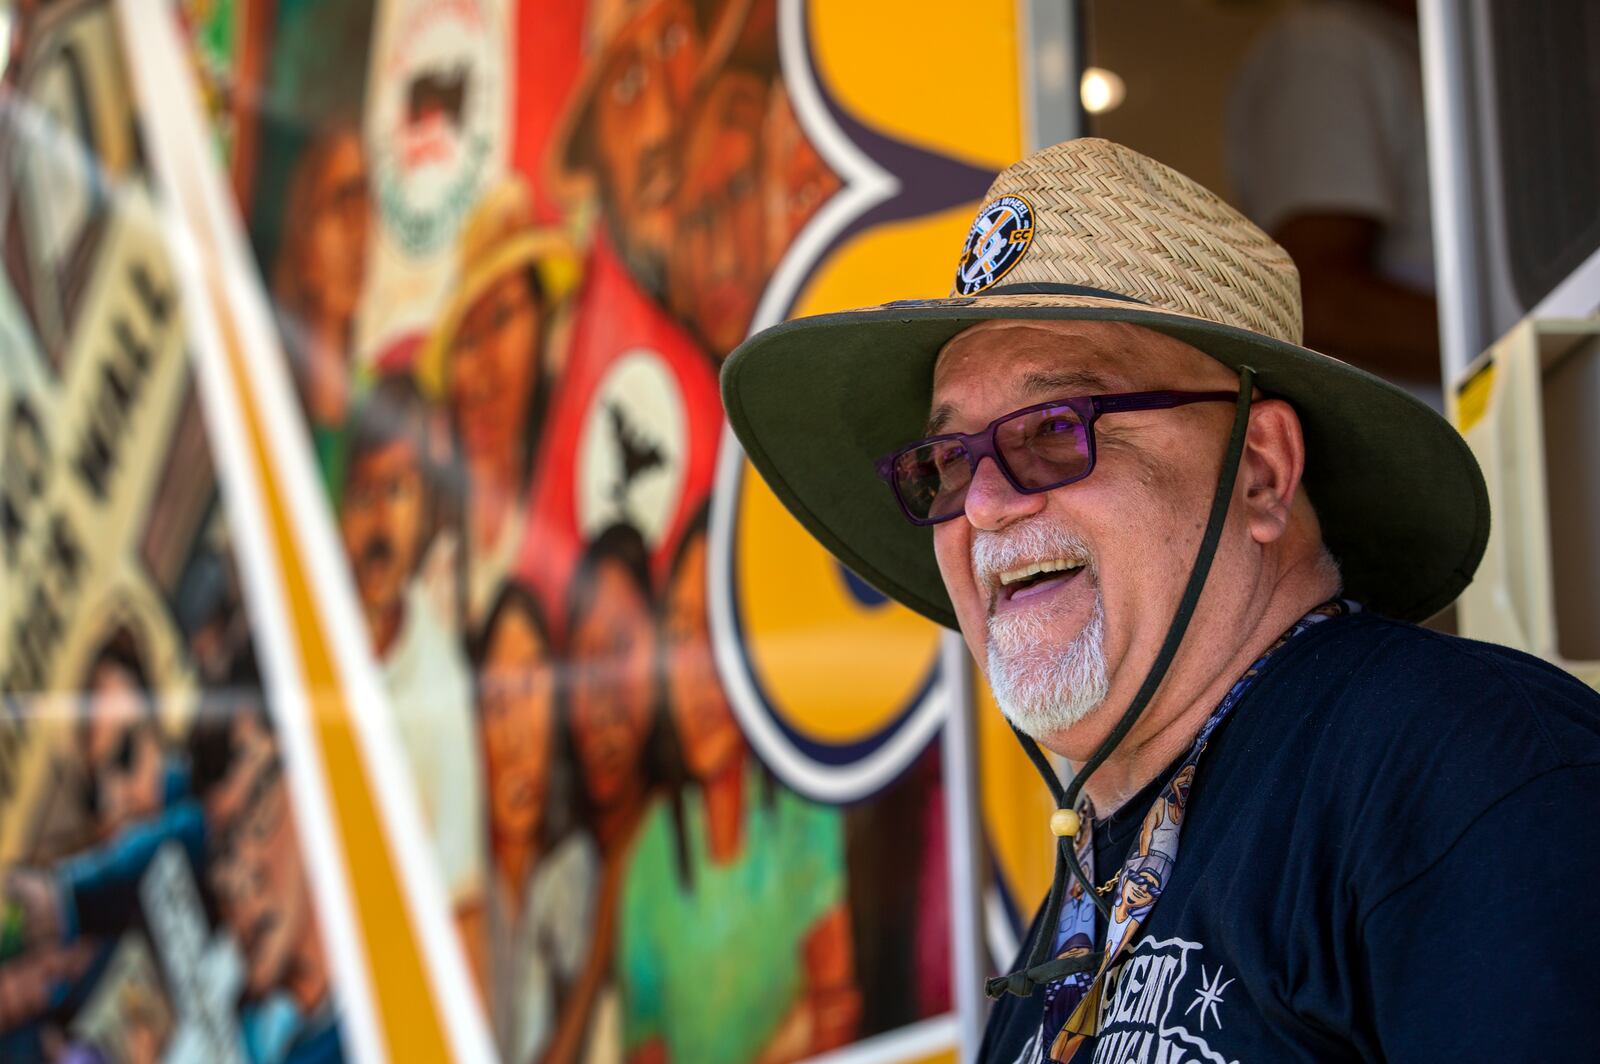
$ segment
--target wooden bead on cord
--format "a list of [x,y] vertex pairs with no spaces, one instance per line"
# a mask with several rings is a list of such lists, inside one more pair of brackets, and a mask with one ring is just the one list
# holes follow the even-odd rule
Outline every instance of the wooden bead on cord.
[[1079,814],[1075,810],[1069,809],[1055,809],[1050,818],[1050,828],[1053,834],[1059,837],[1075,837],[1079,832],[1081,825]]

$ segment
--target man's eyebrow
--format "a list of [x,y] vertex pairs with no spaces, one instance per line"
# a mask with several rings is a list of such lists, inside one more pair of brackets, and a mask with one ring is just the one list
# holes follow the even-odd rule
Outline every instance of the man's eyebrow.
[[[1022,394],[1030,398],[1047,399],[1118,392],[1120,386],[1102,375],[1083,370],[1034,371],[1021,378]],[[945,401],[934,408],[925,426],[924,436],[941,435],[958,411],[954,404]],[[1025,401],[1019,405],[1029,405]]]
[[1117,392],[1118,387],[1112,380],[1091,371],[1081,370],[1060,370],[1028,373],[1023,379],[1023,388],[1026,393],[1035,394],[1044,393],[1045,397],[1063,397]]
[[940,404],[932,411],[924,429],[924,436],[940,435],[956,412],[955,406],[948,402]]

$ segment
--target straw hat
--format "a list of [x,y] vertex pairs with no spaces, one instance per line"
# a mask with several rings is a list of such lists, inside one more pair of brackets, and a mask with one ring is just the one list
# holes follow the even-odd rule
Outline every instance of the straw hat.
[[464,224],[458,242],[458,284],[417,357],[414,372],[423,393],[437,400],[446,393],[449,350],[463,318],[495,282],[508,274],[532,266],[537,272],[547,307],[561,302],[573,291],[579,276],[579,261],[573,244],[556,229],[534,227],[529,190],[520,179],[509,178],[492,189],[482,198]]
[[1308,451],[1304,481],[1328,546],[1341,564],[1347,594],[1383,615],[1421,620],[1451,602],[1470,580],[1486,545],[1490,512],[1481,472],[1460,436],[1436,413],[1404,391],[1350,365],[1302,347],[1298,272],[1285,252],[1219,197],[1177,172],[1124,146],[1088,137],[1048,147],[1003,171],[991,187],[959,259],[954,291],[945,299],[910,300],[786,322],[753,336],[732,353],[721,372],[726,412],[751,461],[798,520],[851,569],[908,607],[953,629],[956,620],[935,563],[930,529],[908,524],[874,469],[874,460],[919,436],[929,411],[933,363],[943,343],[970,326],[994,318],[1126,321],[1176,337],[1230,367],[1253,366],[1261,392],[1289,400],[1302,422]]

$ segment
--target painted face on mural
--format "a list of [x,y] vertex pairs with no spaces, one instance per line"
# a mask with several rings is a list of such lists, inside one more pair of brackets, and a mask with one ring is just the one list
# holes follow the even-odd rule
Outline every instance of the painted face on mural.
[[96,668],[90,679],[90,696],[84,710],[89,715],[86,723],[85,768],[91,790],[97,832],[104,837],[135,821],[155,814],[162,806],[165,757],[149,694],[136,676],[118,664],[106,661]]
[[727,767],[741,749],[744,741],[716,672],[707,620],[706,536],[700,531],[685,548],[667,591],[663,627],[665,678],[670,711],[689,774],[702,781],[714,777]]
[[649,604],[633,579],[620,563],[604,559],[595,569],[590,608],[576,619],[571,634],[570,663],[572,674],[570,718],[574,746],[590,799],[602,809],[613,805],[637,787],[645,741],[651,728],[654,709],[655,629]]
[[516,270],[496,280],[464,315],[450,347],[449,384],[453,418],[468,469],[495,464],[518,451],[540,379],[543,348],[543,311],[530,273]]
[[424,489],[421,465],[413,441],[401,437],[356,458],[348,470],[340,519],[341,530],[347,554],[351,561],[362,606],[368,614],[398,612],[420,552],[424,535]]
[[479,679],[479,709],[489,794],[491,832],[495,837],[531,839],[542,817],[547,789],[555,718],[556,675],[550,657],[550,648],[534,620],[523,609],[508,608],[499,613],[488,638]]
[[336,133],[324,151],[312,154],[307,163],[316,169],[309,175],[310,185],[306,216],[297,223],[303,225],[302,244],[301,283],[306,294],[329,320],[347,322],[354,318],[366,272],[367,245],[371,211],[364,154],[359,138],[353,130]]
[[768,272],[775,268],[802,228],[842,184],[807,137],[793,109],[790,98],[780,81],[773,86],[764,142],[763,174],[767,239]]
[[593,107],[594,144],[602,191],[625,258],[644,273],[647,283],[657,283],[672,235],[671,203],[679,180],[674,140],[679,123],[688,108],[701,51],[701,36],[688,0],[656,0],[625,25],[607,46],[608,58],[595,92]]
[[762,135],[769,82],[750,71],[732,68],[719,72],[694,113],[685,141],[682,183],[677,200],[677,240],[674,245],[669,290],[677,311],[716,355],[725,355],[745,337],[766,279],[766,225],[761,183]]
[[224,922],[234,936],[245,959],[246,995],[255,999],[283,986],[291,976],[306,978],[312,973],[293,970],[305,955],[308,938],[316,935],[309,887],[282,767],[275,744],[258,712],[240,712],[231,723],[232,754],[227,774],[205,800],[209,833],[214,842],[210,878]]

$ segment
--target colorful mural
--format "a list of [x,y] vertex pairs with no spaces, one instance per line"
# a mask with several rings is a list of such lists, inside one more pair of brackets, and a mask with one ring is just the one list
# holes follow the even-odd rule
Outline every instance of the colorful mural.
[[[724,432],[716,370],[744,335],[784,317],[948,290],[962,230],[994,171],[1021,152],[1015,25],[951,3],[870,7],[794,0],[253,0],[178,4],[170,32],[131,22],[133,6],[60,0],[27,8],[6,75],[5,374],[6,689],[16,738],[0,744],[6,903],[0,978],[29,988],[27,1016],[0,1016],[6,1039],[53,1059],[472,1059],[482,1037],[504,1061],[786,1061],[862,1044],[874,1060],[917,1060],[953,1048],[950,839],[940,724],[961,693],[940,674],[940,634],[837,564],[781,510]],[[117,879],[115,904],[86,893],[73,918],[40,913],[52,884],[88,865]],[[189,53],[182,86],[142,49],[130,87],[118,58],[118,26],[147,44],[169,32]],[[163,222],[192,233],[185,270],[164,272]],[[940,74],[932,54],[954,55],[987,89]],[[249,547],[236,562],[229,522],[249,514]],[[64,129],[78,140],[56,154],[25,148]],[[210,458],[206,419],[228,439],[226,462]],[[188,347],[212,383],[193,384]]]
[[210,432],[189,358],[180,291],[139,140],[129,79],[109,5],[66,1],[29,9],[17,24],[0,94],[3,266],[0,279],[0,436],[5,457],[0,514],[0,966],[0,1061],[264,1061],[334,1059],[342,1052],[338,1008],[274,721],[261,687],[257,647],[243,603],[233,521],[222,501]]

